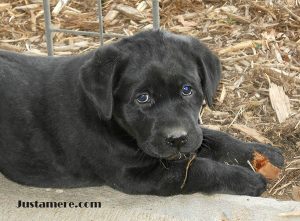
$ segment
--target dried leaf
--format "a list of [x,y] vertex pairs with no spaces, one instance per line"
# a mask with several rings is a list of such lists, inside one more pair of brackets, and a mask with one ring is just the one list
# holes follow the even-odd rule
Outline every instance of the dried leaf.
[[254,151],[252,165],[256,172],[260,173],[261,174],[268,179],[273,180],[278,178],[281,171],[279,168],[270,163],[268,158],[262,154],[261,154],[256,151]]

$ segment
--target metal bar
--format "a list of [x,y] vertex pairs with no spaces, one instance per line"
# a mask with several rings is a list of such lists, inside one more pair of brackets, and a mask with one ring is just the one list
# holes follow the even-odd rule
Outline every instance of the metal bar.
[[52,37],[51,22],[50,5],[48,0],[43,0],[44,13],[45,21],[45,32],[47,44],[47,48],[48,56],[53,56],[53,41]]
[[[83,31],[79,31],[64,29],[58,29],[54,28],[50,30],[52,30],[52,32],[59,32],[71,34],[78,35],[82,35],[95,36],[99,36],[100,34],[99,32]],[[111,33],[103,33],[103,38],[106,37],[113,37],[120,38],[125,37],[127,36],[119,34]]]
[[[49,56],[53,56],[53,43],[52,32],[59,32],[72,34],[77,35],[99,36],[101,45],[105,44],[104,43],[104,38],[107,37],[115,37],[120,38],[125,37],[127,36],[119,34],[111,33],[104,33],[103,19],[102,10],[102,2],[101,0],[97,0],[98,7],[99,25],[99,32],[83,31],[77,31],[65,29],[61,29],[51,28],[51,16],[49,0],[43,0],[44,13],[45,19],[45,32],[47,44],[47,48],[48,54]],[[153,25],[153,29],[155,30],[159,30],[160,26],[159,5],[159,1],[157,0],[152,0],[152,5]]]
[[159,30],[160,26],[160,22],[159,9],[159,1],[157,0],[152,0],[152,7],[153,23],[153,29],[155,30]]
[[98,10],[99,24],[100,40],[101,45],[102,47],[104,43],[103,34],[103,23],[102,8],[102,2],[101,0],[97,0]]

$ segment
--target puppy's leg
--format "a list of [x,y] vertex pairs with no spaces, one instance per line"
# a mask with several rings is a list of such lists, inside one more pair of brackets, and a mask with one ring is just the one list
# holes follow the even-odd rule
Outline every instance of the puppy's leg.
[[146,194],[165,195],[184,194],[197,192],[210,193],[228,193],[242,195],[259,196],[264,190],[265,192],[266,183],[265,179],[259,174],[253,172],[243,167],[234,165],[226,165],[222,163],[208,159],[196,157],[192,162],[187,174],[187,178],[184,186],[181,188],[185,178],[187,161],[175,161],[168,162],[168,169],[158,164],[146,173],[145,174],[146,168],[136,168],[128,170],[121,170],[123,174],[118,174],[118,179],[112,181],[113,187],[125,192],[132,194]]
[[269,159],[271,163],[279,167],[282,167],[284,163],[284,159],[280,150],[280,149],[265,144],[244,142],[234,138],[228,134],[218,131],[211,130],[206,128],[202,128],[204,138],[203,143],[199,151],[198,156],[203,157],[207,157],[220,162],[231,164],[239,165],[250,168],[247,162],[248,161],[252,162],[254,150],[264,155]]

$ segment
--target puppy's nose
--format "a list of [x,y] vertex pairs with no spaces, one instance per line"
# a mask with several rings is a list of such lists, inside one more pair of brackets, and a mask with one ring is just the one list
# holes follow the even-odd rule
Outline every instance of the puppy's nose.
[[173,147],[177,147],[177,148],[182,146],[187,143],[187,132],[185,130],[177,129],[178,130],[174,130],[167,134],[166,138],[166,142],[169,146]]

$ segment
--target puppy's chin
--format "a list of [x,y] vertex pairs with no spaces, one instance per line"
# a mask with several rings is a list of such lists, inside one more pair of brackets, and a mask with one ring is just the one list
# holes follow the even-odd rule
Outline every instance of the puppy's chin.
[[163,153],[159,153],[154,150],[156,149],[160,149],[148,143],[142,143],[142,144],[138,142],[138,145],[141,150],[147,155],[151,157],[157,158],[159,159],[166,158],[170,156],[175,154],[175,152],[171,151],[166,151]]
[[166,151],[163,153],[157,153],[151,149],[155,149],[152,147],[152,148],[148,145],[149,146],[145,146],[141,145],[140,148],[144,153],[151,157],[162,159],[166,160],[171,161],[183,160],[188,159],[197,152],[198,148],[193,149],[190,151],[186,152],[182,152],[174,150]]
[[144,146],[146,145],[139,145],[139,148],[147,155],[151,157],[158,158],[162,158],[161,154],[159,154],[151,150],[152,148],[148,145]]

